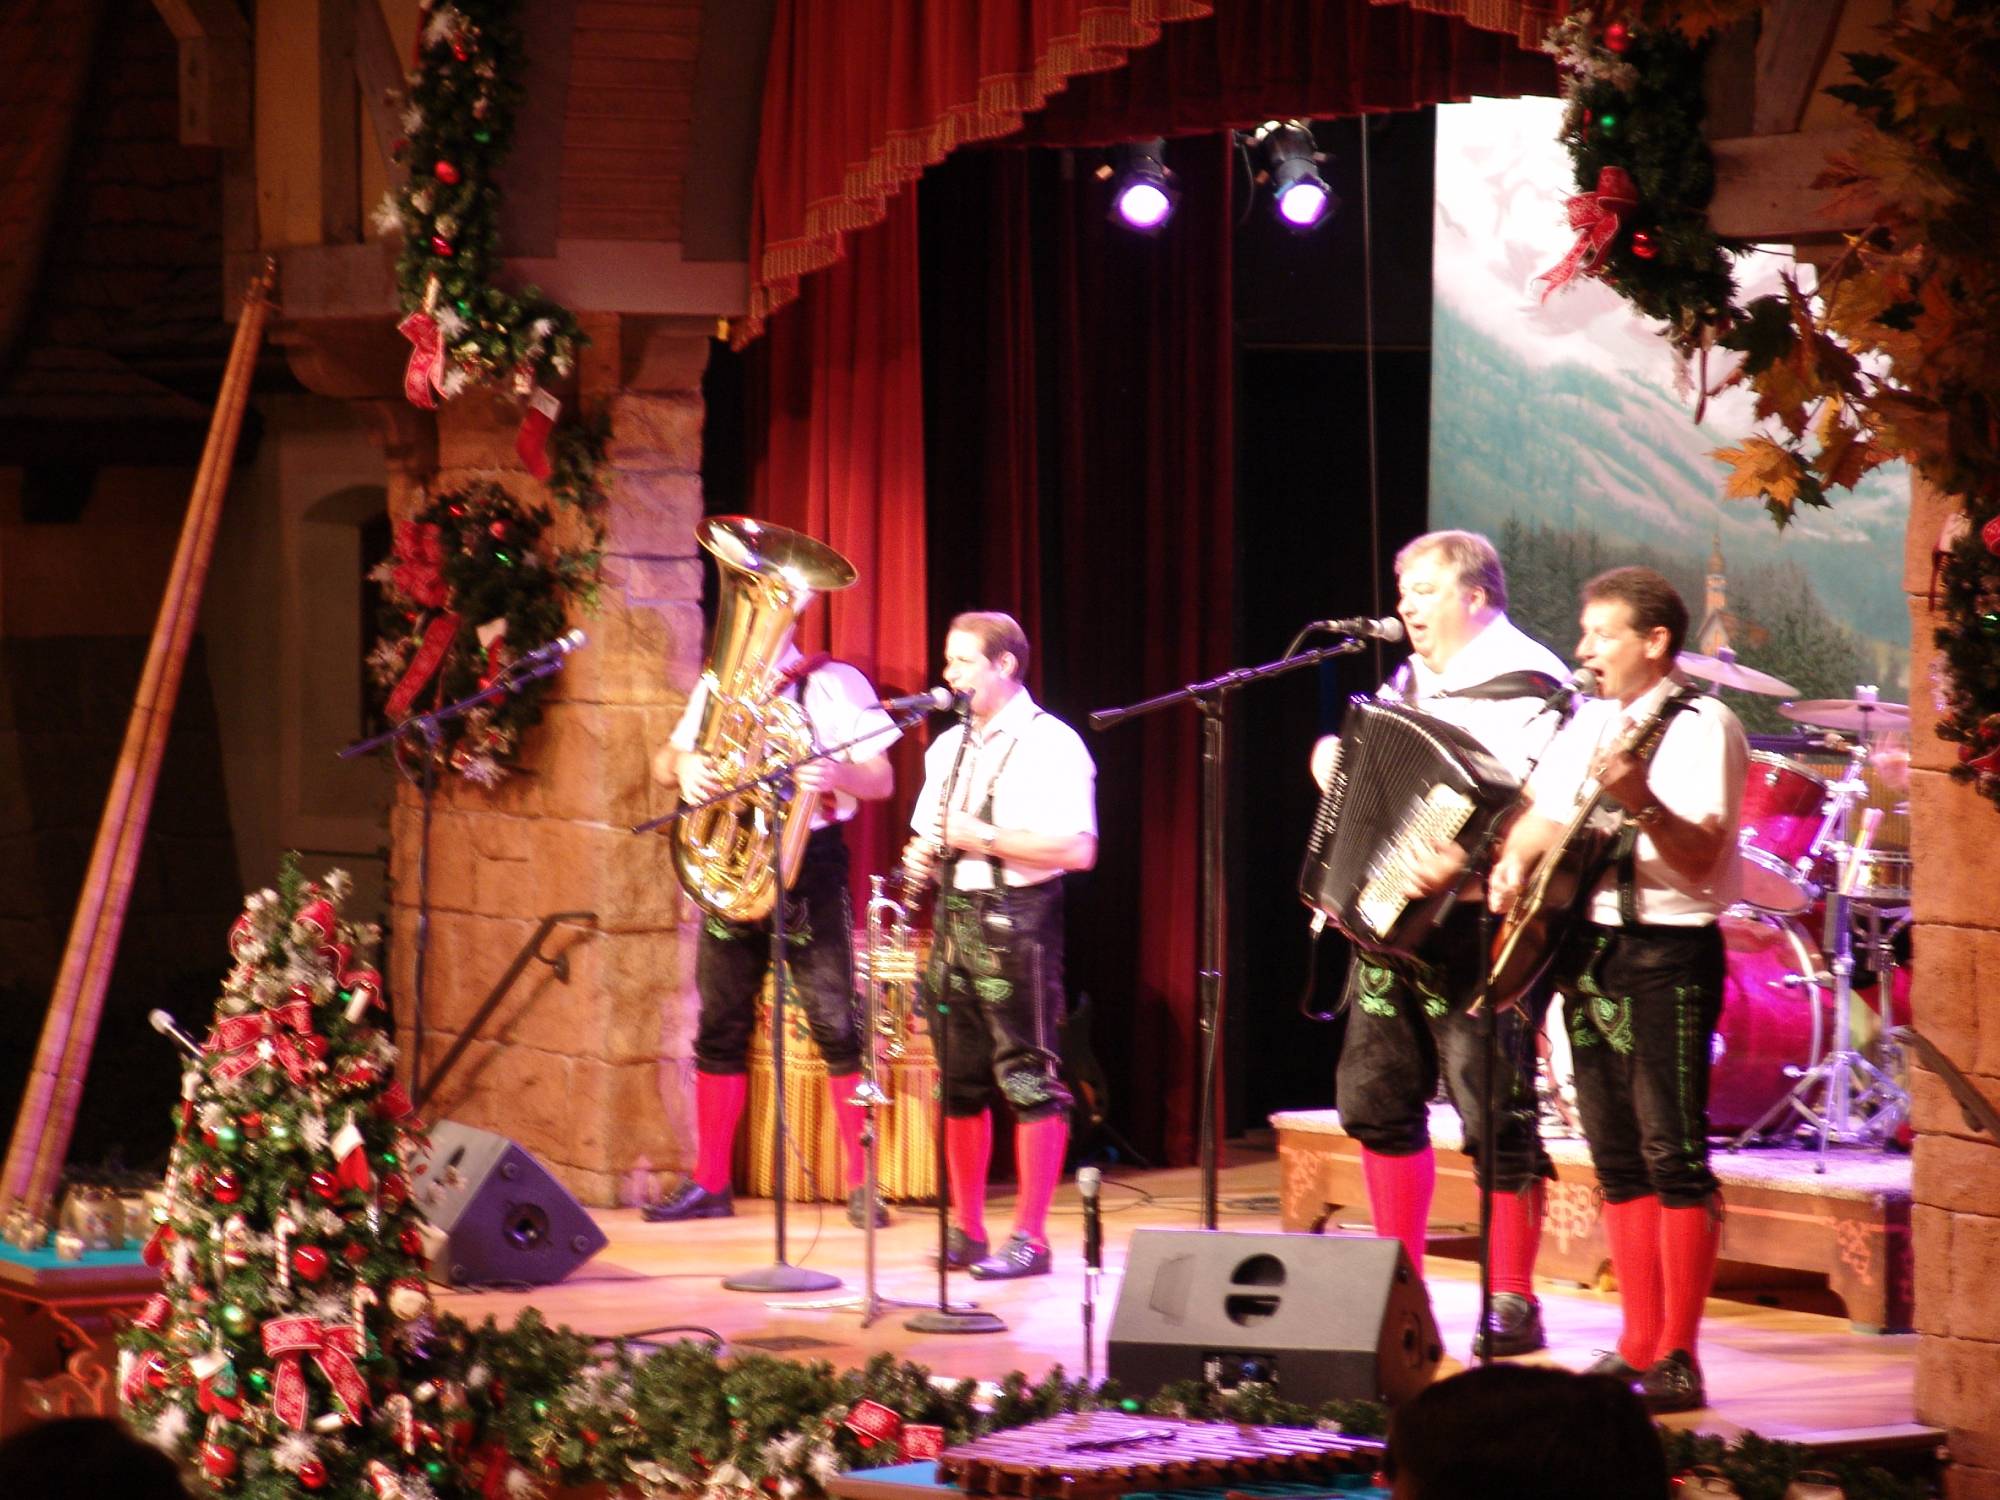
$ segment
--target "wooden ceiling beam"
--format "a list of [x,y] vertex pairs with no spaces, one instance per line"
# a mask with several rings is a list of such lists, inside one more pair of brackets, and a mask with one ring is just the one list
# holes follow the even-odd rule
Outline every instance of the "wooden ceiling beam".
[[234,0],[153,0],[154,6],[179,43],[180,142],[233,151],[249,144],[251,120],[251,60],[249,27]]

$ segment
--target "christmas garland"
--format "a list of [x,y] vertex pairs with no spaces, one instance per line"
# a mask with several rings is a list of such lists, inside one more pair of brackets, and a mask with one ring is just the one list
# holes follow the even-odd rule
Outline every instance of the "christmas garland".
[[[436,763],[478,785],[492,786],[514,758],[522,732],[540,720],[545,680],[509,669],[562,633],[572,605],[594,604],[600,552],[595,544],[575,550],[552,545],[553,516],[546,507],[522,505],[498,482],[483,481],[435,497],[411,520],[397,523],[393,555],[369,574],[382,587],[381,638],[366,662],[385,719],[398,723],[415,712],[489,691],[496,696],[437,726]],[[407,735],[396,743],[405,764],[423,751]]]
[[1730,246],[1707,229],[1705,211],[1714,186],[1699,128],[1698,42],[1718,24],[1762,9],[1750,0],[1653,0],[1599,26],[1583,13],[1558,26],[1550,41],[1569,74],[1565,131],[1581,190],[1569,208],[1579,245],[1550,278],[1557,285],[1580,270],[1600,275],[1644,313],[1667,321],[1667,338],[1685,355],[1717,344],[1743,356],[1718,387],[1745,386],[1772,427],[1714,455],[1728,466],[1724,497],[1761,500],[1779,526],[1892,459],[1906,460],[1958,503],[1936,549],[1931,602],[1937,614],[1936,734],[1959,748],[1954,774],[2000,804],[2000,238],[1992,233],[1992,205],[2000,196],[2000,17],[1982,0],[1946,0],[1922,13],[1898,9],[1879,30],[1881,50],[1846,55],[1852,80],[1829,89],[1867,129],[1859,144],[1830,160],[1818,184],[1869,215],[1809,293],[1789,274],[1781,291],[1737,306],[1726,266]]

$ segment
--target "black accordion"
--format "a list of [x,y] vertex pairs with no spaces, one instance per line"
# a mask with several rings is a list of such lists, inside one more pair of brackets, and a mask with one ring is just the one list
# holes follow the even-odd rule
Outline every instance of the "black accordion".
[[1402,706],[1359,697],[1350,700],[1337,761],[1311,831],[1299,880],[1302,901],[1360,947],[1377,954],[1411,958],[1442,919],[1454,896],[1449,890],[1415,900],[1404,894],[1412,872],[1436,840],[1450,840],[1476,855],[1517,797],[1520,782],[1465,730]]

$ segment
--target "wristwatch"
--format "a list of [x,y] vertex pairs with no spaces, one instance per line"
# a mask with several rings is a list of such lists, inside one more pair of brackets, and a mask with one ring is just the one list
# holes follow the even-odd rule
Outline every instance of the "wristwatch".
[[1666,810],[1663,804],[1656,799],[1632,814],[1633,821],[1643,827],[1651,827],[1658,824],[1665,816]]
[[989,858],[994,855],[998,832],[997,828],[989,824],[980,839],[981,853]]

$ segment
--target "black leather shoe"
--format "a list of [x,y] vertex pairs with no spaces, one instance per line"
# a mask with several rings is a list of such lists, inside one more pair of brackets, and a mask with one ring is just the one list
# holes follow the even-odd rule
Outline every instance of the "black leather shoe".
[[[945,1264],[949,1270],[966,1270],[987,1257],[989,1252],[989,1242],[983,1239],[972,1239],[956,1225],[951,1225],[948,1230],[946,1245]],[[929,1264],[935,1267],[938,1261],[937,1253],[933,1250],[928,1257]]]
[[672,1222],[733,1216],[733,1193],[728,1187],[717,1193],[712,1193],[690,1179],[665,1199],[642,1207],[642,1217],[649,1222]]
[[[847,1199],[846,1216],[850,1225],[858,1229],[866,1228],[866,1188],[858,1187],[850,1191]],[[885,1206],[878,1200],[875,1206],[875,1223],[877,1227],[886,1227],[892,1222]]]
[[970,1274],[978,1280],[1007,1280],[1049,1274],[1052,1266],[1051,1250],[1045,1245],[1036,1245],[1023,1234],[1016,1232],[1006,1241],[998,1252],[978,1261],[970,1267]]
[[1629,1385],[1636,1385],[1643,1373],[1624,1360],[1618,1352],[1614,1350],[1601,1352],[1598,1358],[1582,1373],[1586,1375],[1608,1377]]
[[1699,1366],[1687,1350],[1675,1350],[1656,1361],[1638,1377],[1638,1391],[1646,1407],[1653,1412],[1665,1413],[1698,1410],[1706,1405],[1703,1381]]
[[1489,1341],[1493,1356],[1502,1357],[1531,1353],[1546,1348],[1546,1341],[1539,1304],[1535,1299],[1518,1294],[1502,1292],[1494,1294],[1487,1328],[1475,1334],[1472,1350],[1476,1357],[1484,1355]]

